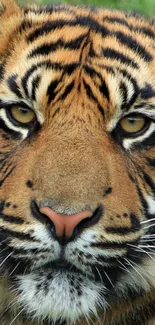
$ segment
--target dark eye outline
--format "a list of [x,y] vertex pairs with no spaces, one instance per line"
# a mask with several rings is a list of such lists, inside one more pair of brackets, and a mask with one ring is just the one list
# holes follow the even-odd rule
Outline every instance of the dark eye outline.
[[[136,138],[140,136],[146,132],[150,126],[151,122],[153,122],[153,120],[145,115],[140,113],[132,113],[130,114],[125,116],[121,118],[117,125],[114,131],[115,132],[119,132],[119,134],[120,134],[122,138]],[[129,118],[132,117],[141,117],[145,119],[145,123],[143,127],[139,131],[135,132],[128,132],[123,129],[120,124],[120,121],[125,118]]]
[[[33,126],[39,123],[39,122],[35,113],[34,110],[24,103],[22,102],[18,103],[14,102],[15,103],[8,104],[4,103],[6,104],[1,104],[0,107],[1,108],[5,109],[6,115],[9,121],[15,126],[24,128],[29,129],[33,127],[35,127]],[[25,109],[33,111],[35,115],[33,120],[27,123],[18,122],[13,116],[11,110],[11,109],[13,106],[22,107],[20,108],[25,108]]]

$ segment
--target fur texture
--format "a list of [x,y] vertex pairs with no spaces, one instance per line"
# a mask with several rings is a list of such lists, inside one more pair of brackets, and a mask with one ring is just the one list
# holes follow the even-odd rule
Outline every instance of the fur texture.
[[[76,6],[50,5],[43,7],[36,6],[21,8],[12,0],[0,0],[0,184],[0,324],[5,325],[91,324],[116,325],[155,325],[155,262],[154,258],[155,222],[155,56],[155,23],[138,15],[105,9]],[[70,238],[63,237],[58,238],[53,223],[39,211],[45,205],[59,214],[72,216],[86,210],[91,211],[92,217],[78,224]],[[25,123],[25,117],[29,122]]]

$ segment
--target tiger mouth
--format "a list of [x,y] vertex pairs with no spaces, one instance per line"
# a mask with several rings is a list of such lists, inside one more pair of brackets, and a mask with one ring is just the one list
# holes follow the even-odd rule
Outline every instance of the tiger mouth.
[[83,274],[84,276],[84,273],[78,268],[69,262],[63,259],[56,259],[58,260],[48,262],[44,265],[41,267],[35,268],[35,270],[44,271],[48,270],[46,271],[52,270],[65,272],[77,274]]

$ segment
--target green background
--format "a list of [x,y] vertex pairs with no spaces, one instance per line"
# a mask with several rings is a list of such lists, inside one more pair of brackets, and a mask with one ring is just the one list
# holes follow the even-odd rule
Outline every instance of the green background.
[[130,11],[131,10],[141,12],[145,14],[150,16],[155,17],[155,0],[57,0],[59,1],[53,0],[18,0],[19,4],[26,5],[30,3],[36,3],[43,4],[56,2],[61,3],[73,4],[96,5],[103,6],[109,8],[119,8],[121,9]]

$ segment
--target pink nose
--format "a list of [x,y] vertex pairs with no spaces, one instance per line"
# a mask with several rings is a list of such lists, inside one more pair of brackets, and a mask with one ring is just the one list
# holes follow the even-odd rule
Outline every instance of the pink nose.
[[88,210],[80,212],[76,214],[68,215],[63,214],[59,214],[52,210],[51,208],[47,207],[43,207],[39,209],[41,213],[46,215],[53,223],[54,224],[56,233],[58,237],[62,237],[65,234],[66,237],[71,237],[76,226],[84,219],[89,218],[92,216],[92,212]]

